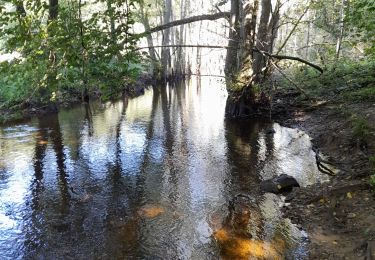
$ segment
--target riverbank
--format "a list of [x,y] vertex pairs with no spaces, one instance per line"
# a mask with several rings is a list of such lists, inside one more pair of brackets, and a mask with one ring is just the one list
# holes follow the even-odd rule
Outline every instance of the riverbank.
[[[46,104],[31,103],[25,102],[9,108],[9,107],[0,108],[0,124],[3,124],[11,122],[21,121],[32,117],[45,115],[58,112],[62,108],[66,108],[86,101],[81,99],[81,93],[61,93],[57,101]],[[147,75],[145,74],[138,78],[135,82],[129,83],[124,82],[124,87],[121,92],[111,98],[111,100],[116,100],[122,96],[126,96],[132,98],[137,97],[144,94],[145,90],[151,85],[157,83],[155,79],[153,79],[151,75]],[[101,99],[101,94],[99,90],[92,90],[89,94],[89,100],[96,100]]]
[[375,250],[375,209],[374,188],[370,184],[370,175],[374,173],[374,165],[370,165],[375,155],[375,134],[373,122],[375,122],[375,102],[316,101],[312,102],[302,100],[300,95],[294,92],[284,93],[275,94],[273,117],[285,126],[301,129],[311,136],[314,146],[321,151],[339,172],[328,183],[318,184],[301,189],[288,198],[283,210],[285,215],[308,232],[310,240],[310,259],[373,259]]

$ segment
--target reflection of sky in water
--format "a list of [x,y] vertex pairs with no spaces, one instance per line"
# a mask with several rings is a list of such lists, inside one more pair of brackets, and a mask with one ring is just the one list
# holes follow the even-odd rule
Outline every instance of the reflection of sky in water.
[[[260,122],[249,122],[240,127],[224,120],[226,94],[220,82],[209,78],[202,78],[200,83],[194,77],[189,85],[168,86],[164,92],[155,92],[151,89],[142,97],[102,105],[95,103],[62,111],[58,116],[31,120],[28,124],[0,129],[0,252],[12,253],[24,250],[25,256],[31,256],[24,236],[32,236],[41,233],[41,241],[53,255],[63,257],[68,251],[74,256],[83,251],[88,258],[111,254],[121,258],[133,256],[140,257],[194,258],[200,259],[217,253],[211,236],[216,228],[208,220],[217,211],[221,219],[226,217],[228,201],[240,192],[246,193],[260,201],[258,208],[265,222],[253,225],[263,225],[264,234],[257,234],[271,241],[277,235],[297,242],[301,237],[300,232],[282,217],[278,207],[280,202],[277,196],[267,194],[263,196],[253,193],[260,180],[284,173],[294,175],[304,186],[321,178],[317,172],[309,138],[300,131]],[[130,249],[124,249],[122,241],[118,237],[121,228],[111,226],[114,220],[121,222],[134,221],[133,227],[138,235]],[[136,212],[145,205],[154,205],[163,209],[161,216],[154,219],[138,221]],[[46,249],[37,244],[35,250],[43,254]],[[276,134],[268,135],[265,130],[272,126]],[[37,167],[39,163],[42,168],[37,181]],[[41,230],[37,223],[45,223]],[[15,246],[9,241],[17,241]],[[36,159],[38,150],[40,158]]]
[[271,158],[266,158],[266,140],[265,142],[266,135],[262,134],[258,140],[258,144],[260,147],[260,152],[258,156],[259,160],[266,160],[266,163],[261,173],[262,179],[267,179],[282,174],[287,174],[295,177],[300,184],[304,186],[320,181],[324,181],[328,180],[328,177],[318,171],[314,157],[314,153],[311,148],[312,144],[309,136],[300,130],[281,127],[278,123],[273,125],[275,132],[273,136],[274,140],[274,146]]

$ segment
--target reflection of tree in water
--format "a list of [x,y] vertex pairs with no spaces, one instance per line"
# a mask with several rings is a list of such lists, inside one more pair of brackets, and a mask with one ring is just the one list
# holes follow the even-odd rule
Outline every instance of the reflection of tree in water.
[[[41,249],[46,242],[47,236],[50,228],[56,229],[61,232],[69,230],[68,225],[62,224],[65,217],[69,214],[70,206],[70,196],[65,161],[64,146],[58,116],[57,114],[52,114],[38,119],[39,129],[39,133],[36,140],[34,156],[34,179],[31,185],[31,196],[30,200],[31,216],[29,216],[30,222],[26,227],[26,238],[25,245],[26,251],[30,251],[31,255]],[[51,191],[45,188],[45,174],[49,174],[45,169],[45,160],[49,139],[55,155],[57,167],[57,183],[59,192],[54,192],[51,198]],[[53,216],[56,219],[48,219]],[[47,230],[43,233],[39,230]],[[51,199],[54,201],[51,205]],[[55,201],[56,196],[58,202]]]
[[258,141],[260,131],[263,126],[258,122],[245,122],[229,120],[226,120],[226,138],[228,151],[227,157],[230,165],[232,165],[231,175],[230,175],[232,187],[231,188],[234,193],[249,192],[255,192],[254,188],[260,181],[257,171],[258,157],[259,148],[260,148]]
[[264,139],[265,143],[263,148],[260,139],[265,132],[264,128],[268,125],[258,121],[245,121],[240,122],[227,120],[226,123],[226,136],[228,151],[228,155],[229,164],[233,166],[228,184],[230,183],[228,198],[229,202],[227,211],[224,218],[218,218],[212,217],[211,225],[215,231],[213,235],[220,249],[222,259],[247,259],[251,257],[262,259],[282,259],[287,246],[277,230],[273,230],[271,236],[268,235],[265,226],[267,222],[263,213],[261,205],[264,199],[259,193],[258,187],[261,180],[259,174],[261,168],[263,163],[259,161],[259,154],[261,149],[265,149],[265,153],[266,157],[273,157],[273,134],[269,130]]
[[85,110],[85,122],[87,123],[88,129],[88,133],[89,137],[92,137],[93,135],[93,125],[92,112],[91,108],[90,103],[86,103],[84,104]]

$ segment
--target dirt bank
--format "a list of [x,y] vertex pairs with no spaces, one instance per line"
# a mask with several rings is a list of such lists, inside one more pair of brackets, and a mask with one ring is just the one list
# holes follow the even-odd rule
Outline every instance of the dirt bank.
[[339,172],[336,176],[332,177],[330,182],[302,188],[289,196],[283,210],[286,216],[306,230],[310,236],[310,259],[375,259],[375,205],[374,188],[369,183],[369,179],[374,170],[369,159],[375,155],[375,103],[319,102],[298,101],[298,94],[294,93],[279,94],[275,98],[273,114],[282,125],[302,129],[312,137],[314,146],[321,151]]

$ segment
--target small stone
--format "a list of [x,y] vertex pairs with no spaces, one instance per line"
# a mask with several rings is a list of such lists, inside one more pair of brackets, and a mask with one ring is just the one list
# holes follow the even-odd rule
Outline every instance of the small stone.
[[356,214],[354,213],[349,213],[348,216],[349,219],[355,218],[356,216]]

